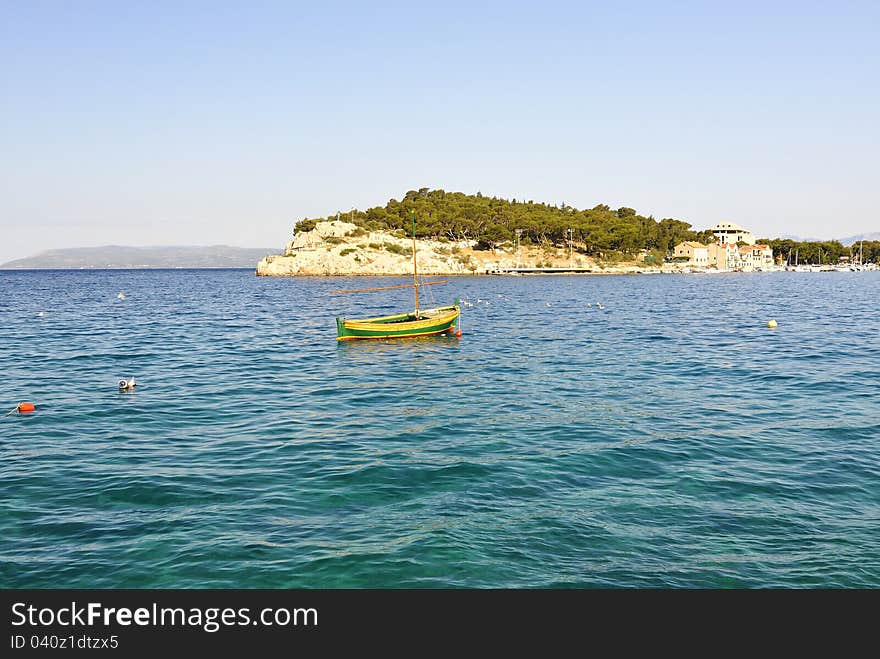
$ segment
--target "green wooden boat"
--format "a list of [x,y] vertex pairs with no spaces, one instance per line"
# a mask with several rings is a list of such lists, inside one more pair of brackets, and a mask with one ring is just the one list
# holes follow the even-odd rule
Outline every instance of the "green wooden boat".
[[413,284],[360,289],[331,291],[334,293],[353,293],[405,288],[413,288],[415,297],[415,311],[387,316],[362,319],[354,319],[336,318],[337,328],[337,341],[343,341],[365,339],[385,339],[419,337],[447,334],[460,337],[460,304],[457,298],[453,305],[420,310],[419,303],[419,288],[422,286],[446,283],[446,279],[442,281],[419,283],[417,273],[415,227],[415,219],[413,213]]
[[337,339],[341,341],[363,339],[382,339],[416,337],[443,334],[456,335],[456,324],[460,317],[460,305],[457,299],[453,305],[431,309],[423,309],[409,313],[359,320],[348,320],[337,317]]

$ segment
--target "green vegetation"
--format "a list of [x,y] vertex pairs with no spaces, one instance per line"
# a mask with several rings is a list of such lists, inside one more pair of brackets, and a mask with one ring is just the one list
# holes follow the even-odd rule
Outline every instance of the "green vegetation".
[[[515,244],[516,231],[520,229],[520,245],[537,245],[567,249],[571,239],[575,252],[614,262],[623,257],[635,258],[642,250],[649,250],[651,262],[657,262],[677,244],[687,240],[709,243],[715,241],[710,231],[696,231],[686,222],[670,218],[661,219],[640,215],[633,208],[623,207],[614,210],[602,204],[581,211],[563,203],[555,205],[540,202],[511,200],[424,188],[408,191],[401,200],[391,199],[385,205],[349,213],[341,218],[358,225],[350,236],[360,236],[369,231],[387,231],[399,237],[409,236],[411,229],[411,213],[415,212],[417,237],[446,241],[477,241],[477,249],[489,249],[505,244]],[[836,241],[804,243],[780,239],[758,241],[769,244],[777,255],[800,249],[800,263],[818,262],[821,248],[823,263],[837,263],[839,256],[858,255],[858,245],[852,250]],[[864,262],[880,261],[880,241],[864,241]],[[335,214],[327,217],[301,220],[296,227],[297,232],[312,230],[317,221],[337,219]],[[371,249],[381,249],[382,245],[370,242]]]
[[384,246],[385,250],[391,253],[399,255],[408,256],[412,256],[412,248],[408,247],[403,247],[395,243],[386,243]]
[[345,248],[340,251],[340,256],[344,256],[357,252],[357,248]]
[[[851,261],[858,260],[860,243],[848,247],[843,245],[838,241],[800,242],[788,239],[772,239],[762,238],[757,242],[769,245],[775,254],[787,259],[791,251],[791,263],[794,264],[796,254],[798,263],[803,264],[837,264],[841,256],[849,257]],[[880,261],[880,241],[864,241],[862,246],[864,263]]]
[[[637,214],[635,210],[625,207],[614,210],[602,204],[587,210],[579,210],[563,203],[556,206],[538,202],[510,200],[423,188],[407,192],[402,200],[392,199],[384,206],[351,212],[346,219],[366,231],[389,231],[398,236],[410,235],[412,211],[416,216],[416,235],[420,238],[478,241],[478,248],[486,249],[515,241],[515,230],[521,229],[520,244],[568,245],[570,228],[576,251],[592,255],[614,252],[633,254],[644,248],[667,251],[683,240],[710,240],[711,234],[692,231],[688,223],[673,219],[657,220]],[[306,230],[317,221],[337,219],[335,214],[326,218],[305,220],[297,224],[296,231]]]
[[332,245],[337,245],[341,244],[345,242],[344,238],[336,236],[329,236],[323,239],[325,242]]

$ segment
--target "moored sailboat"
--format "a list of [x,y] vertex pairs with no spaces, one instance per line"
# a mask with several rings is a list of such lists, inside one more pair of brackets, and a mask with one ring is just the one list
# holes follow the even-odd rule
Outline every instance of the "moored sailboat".
[[452,305],[421,310],[419,303],[419,287],[447,283],[446,280],[420,283],[418,277],[416,254],[415,219],[413,212],[412,225],[413,249],[413,284],[359,289],[333,291],[332,293],[352,293],[405,288],[414,288],[415,311],[392,315],[362,319],[354,319],[336,318],[338,341],[365,339],[384,339],[418,337],[447,334],[461,337],[460,324],[460,304],[457,298]]

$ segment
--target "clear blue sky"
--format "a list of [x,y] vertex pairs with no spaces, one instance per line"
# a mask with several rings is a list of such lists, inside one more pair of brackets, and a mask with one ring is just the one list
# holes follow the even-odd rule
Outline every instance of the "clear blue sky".
[[761,235],[841,236],[880,229],[880,2],[475,2],[459,3],[221,2],[54,2],[0,0],[0,262],[50,248],[107,244],[213,244],[281,247],[296,219],[377,205],[422,186],[591,207],[598,203],[632,206],[644,214],[682,219],[702,228],[723,220],[737,221]]

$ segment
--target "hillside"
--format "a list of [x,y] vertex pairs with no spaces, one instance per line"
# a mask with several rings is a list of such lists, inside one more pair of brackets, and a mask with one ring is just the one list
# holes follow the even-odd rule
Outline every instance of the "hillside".
[[454,242],[474,242],[478,248],[493,248],[501,244],[514,242],[518,231],[521,246],[567,244],[571,240],[580,254],[601,258],[631,258],[643,250],[656,250],[661,256],[681,242],[687,240],[708,241],[712,236],[707,232],[694,231],[689,223],[670,218],[657,221],[653,217],[640,215],[633,208],[623,207],[613,210],[604,204],[580,211],[564,203],[553,205],[532,201],[512,200],[453,192],[422,188],[407,192],[401,200],[391,199],[385,205],[321,218],[305,219],[297,224],[296,231],[309,231],[321,220],[346,220],[367,231],[411,231],[411,217],[416,216],[416,237],[437,240],[442,238]]
[[268,248],[243,248],[217,245],[213,246],[167,246],[147,247],[111,246],[56,249],[43,252],[30,257],[14,260],[0,265],[0,269],[93,269],[162,268],[251,268],[256,261],[275,250]]
[[[371,231],[349,222],[335,220],[316,222],[312,228],[298,231],[294,239],[288,243],[284,255],[268,255],[257,264],[256,274],[260,276],[383,275],[412,276],[412,240],[402,229]],[[643,261],[647,253],[643,253],[633,262],[592,258],[568,247],[549,244],[520,246],[519,251],[511,243],[483,249],[477,241],[452,241],[442,236],[436,239],[422,238],[417,240],[417,257],[419,274],[426,275],[482,274],[495,268],[526,267],[570,267],[589,268],[597,274],[612,274],[640,272],[653,267]],[[679,271],[678,266],[664,265],[670,271]]]
[[[603,203],[583,211],[563,203],[556,205],[539,202],[474,195],[422,188],[408,191],[401,200],[391,199],[385,205],[298,222],[294,230],[299,234],[311,231],[322,221],[346,220],[364,232],[398,232],[402,235],[410,235],[414,215],[416,236],[421,239],[472,245],[474,261],[491,260],[492,253],[499,248],[509,252],[518,244],[522,250],[539,249],[550,257],[553,250],[571,248],[573,258],[611,262],[641,262],[654,266],[659,265],[675,246],[683,241],[714,242],[714,237],[709,230],[695,231],[689,223],[671,218],[659,220],[639,214],[634,208],[622,207],[613,210]],[[852,249],[838,241],[800,241],[776,238],[759,238],[759,242],[769,243],[775,254],[786,254],[797,251],[806,262],[836,263],[841,257],[853,257]],[[866,241],[863,247],[865,262],[880,260],[880,241]]]

